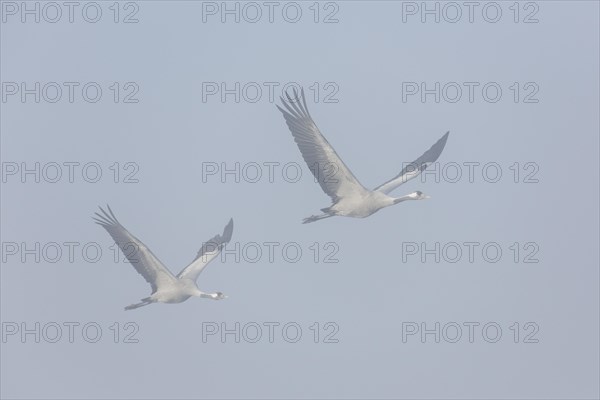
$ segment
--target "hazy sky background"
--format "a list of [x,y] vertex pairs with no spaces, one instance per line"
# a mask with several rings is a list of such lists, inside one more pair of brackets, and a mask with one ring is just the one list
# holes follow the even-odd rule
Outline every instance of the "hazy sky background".
[[[112,2],[99,2],[104,13],[99,23],[86,23],[77,8],[74,23],[22,22],[7,13],[1,27],[1,82],[99,82],[104,97],[94,105],[83,100],[77,88],[75,102],[40,103],[11,96],[2,104],[1,153],[3,163],[98,162],[104,173],[99,183],[87,183],[77,173],[74,183],[21,182],[19,176],[8,176],[1,190],[2,243],[96,242],[105,250],[99,263],[85,262],[79,246],[72,263],[65,254],[55,263],[6,255],[1,270],[1,320],[33,327],[35,323],[96,322],[104,332],[98,343],[87,343],[77,329],[73,344],[64,336],[56,343],[10,335],[2,345],[1,396],[8,398],[258,398],[266,397],[491,398],[595,398],[599,397],[598,292],[599,7],[597,2],[538,2],[537,24],[513,23],[512,2],[501,2],[502,18],[498,23],[486,23],[477,7],[474,22],[420,22],[419,15],[402,18],[402,2],[338,1],[337,23],[313,23],[313,2],[300,3],[304,14],[298,23],[286,23],[277,7],[274,22],[221,22],[218,15],[203,20],[201,1],[140,1],[136,24],[113,23]],[[440,163],[497,162],[504,173],[499,183],[486,183],[479,168],[471,184],[464,175],[458,183],[413,180],[393,193],[398,196],[419,189],[433,198],[387,208],[366,219],[334,218],[303,226],[300,221],[330,203],[308,171],[281,115],[265,95],[255,103],[211,96],[203,103],[203,83],[294,82],[305,85],[336,83],[338,103],[308,101],[309,110],[323,133],[362,183],[371,189],[390,178],[449,130],[450,136]],[[304,253],[299,263],[286,262],[279,249],[270,263],[265,252],[259,261],[214,260],[198,279],[202,291],[222,291],[230,297],[220,302],[193,298],[179,305],[153,305],[125,313],[123,307],[149,295],[151,289],[129,264],[113,262],[110,236],[90,219],[97,206],[109,203],[122,224],[143,241],[175,274],[192,260],[200,246],[234,218],[233,243],[298,243]],[[496,82],[504,89],[500,102],[487,103],[477,88],[473,104],[465,96],[456,103],[402,99],[402,82]],[[234,323],[297,322],[304,332],[299,343],[286,343],[278,329],[273,344],[264,336],[257,344],[212,336],[202,342],[202,322]],[[402,247],[404,243],[497,242],[504,252],[499,263],[485,262],[479,249],[472,264],[465,255],[455,263],[411,256],[403,263]],[[272,162],[301,164],[303,175],[298,183],[285,182],[278,167],[273,184],[264,177],[256,183],[201,177],[204,162],[239,164]],[[466,327],[458,344],[412,336],[402,342],[403,322],[435,324],[479,322],[474,342],[469,344]],[[139,87],[136,104],[113,103],[111,83],[135,82]],[[113,183],[110,164],[136,162],[138,183]],[[336,322],[338,343],[313,343],[312,323]],[[509,85],[536,82],[538,103],[514,103]],[[113,343],[111,324],[137,323],[137,344]],[[509,245],[536,242],[538,263],[515,263]],[[513,182],[513,163],[538,165],[537,183]],[[336,242],[338,263],[323,263],[324,248],[315,264],[309,245]],[[498,343],[486,343],[480,327],[491,321],[503,328]],[[537,343],[523,343],[526,322],[538,324]],[[520,343],[514,343],[510,325],[520,323]],[[521,10],[520,20],[533,9]]]

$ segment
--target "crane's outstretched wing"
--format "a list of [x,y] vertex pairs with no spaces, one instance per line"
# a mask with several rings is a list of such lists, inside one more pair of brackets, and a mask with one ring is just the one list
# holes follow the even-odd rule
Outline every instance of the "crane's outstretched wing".
[[219,255],[227,243],[231,240],[233,229],[233,221],[231,218],[229,222],[225,227],[222,235],[217,234],[202,246],[193,262],[182,270],[177,276],[177,278],[187,278],[195,281],[203,270],[213,259]]
[[133,235],[117,220],[109,206],[107,204],[108,214],[103,208],[99,207],[102,214],[94,213],[97,217],[92,217],[98,224],[105,228],[119,247],[127,259],[152,287],[153,293],[157,291],[161,286],[166,286],[170,285],[176,281],[175,277],[141,241]]
[[287,111],[278,106],[277,107],[282,113],[306,163],[325,193],[331,197],[335,204],[340,198],[368,193],[367,189],[363,187],[347,166],[343,162],[329,143],[321,133],[310,115],[305,100],[303,88],[301,94],[301,103],[298,99],[298,92],[294,89],[295,101],[286,93],[287,100],[280,98]]
[[399,174],[390,180],[374,189],[374,191],[379,191],[387,194],[409,180],[414,178],[421,174],[430,164],[436,161],[444,149],[449,133],[448,131],[444,136],[437,141],[432,147],[416,160],[405,166]]

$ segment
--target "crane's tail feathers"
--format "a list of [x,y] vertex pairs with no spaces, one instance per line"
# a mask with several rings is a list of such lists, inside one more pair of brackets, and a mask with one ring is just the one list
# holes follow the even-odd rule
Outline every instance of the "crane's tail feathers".
[[303,219],[303,224],[310,223],[323,219],[328,218],[334,216],[330,214],[322,214],[320,215],[313,215],[309,217]]
[[131,310],[134,309],[151,304],[154,302],[149,298],[144,298],[141,303],[138,303],[127,306],[123,309],[127,310]]

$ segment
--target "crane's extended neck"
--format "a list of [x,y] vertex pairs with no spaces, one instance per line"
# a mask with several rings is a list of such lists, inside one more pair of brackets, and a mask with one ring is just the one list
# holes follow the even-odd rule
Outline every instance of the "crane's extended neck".
[[211,293],[207,293],[201,292],[201,293],[199,296],[203,298],[209,298],[215,300],[219,300],[227,298],[223,293],[219,292]]
[[412,200],[412,198],[408,195],[407,195],[399,197],[395,198],[394,197],[393,204],[397,204],[404,201],[408,200]]

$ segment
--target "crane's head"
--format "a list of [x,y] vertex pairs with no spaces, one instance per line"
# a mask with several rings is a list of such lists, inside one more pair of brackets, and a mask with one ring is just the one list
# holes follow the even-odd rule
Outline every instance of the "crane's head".
[[401,197],[395,198],[393,200],[393,204],[397,204],[404,201],[409,200],[421,200],[430,198],[431,197],[426,195],[422,192],[420,191],[416,191]]
[[408,198],[412,200],[421,200],[430,198],[430,196],[426,195],[422,192],[420,191],[416,191],[407,195]]
[[215,300],[219,300],[227,298],[228,296],[225,295],[221,292],[216,292],[212,294],[211,293],[210,297]]

